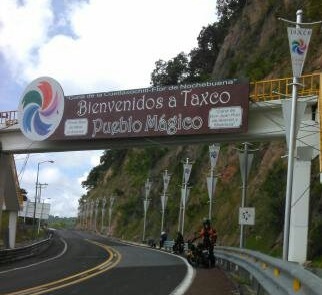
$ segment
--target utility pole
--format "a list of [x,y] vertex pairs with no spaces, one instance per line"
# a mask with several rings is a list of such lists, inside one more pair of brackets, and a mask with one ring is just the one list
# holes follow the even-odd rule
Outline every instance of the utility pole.
[[35,229],[36,224],[35,220],[36,218],[37,202],[39,202],[39,196],[38,191],[39,183],[40,165],[44,163],[54,163],[54,161],[52,160],[46,160],[44,161],[38,162],[37,167],[36,185],[35,186],[35,200],[34,204],[33,221],[33,239],[35,239],[36,232],[35,234],[36,229],[36,227]]
[[42,190],[43,186],[44,188],[49,184],[45,183],[39,183],[38,185],[39,195],[38,199],[38,203],[40,203],[42,194]]

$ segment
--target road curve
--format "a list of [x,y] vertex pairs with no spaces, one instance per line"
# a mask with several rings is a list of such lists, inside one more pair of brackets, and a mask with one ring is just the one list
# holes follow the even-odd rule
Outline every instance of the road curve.
[[46,258],[46,262],[40,263],[44,258],[38,257],[22,262],[16,263],[9,268],[0,266],[0,294],[22,295],[51,294],[55,295],[62,294],[93,294],[97,295],[104,294],[115,294],[119,295],[140,294],[162,295],[167,294],[180,294],[181,290],[174,292],[186,276],[187,272],[187,267],[183,260],[178,257],[159,251],[124,244],[102,237],[83,232],[71,231],[59,231],[58,234],[67,245],[67,249],[62,241],[60,245],[60,252],[50,249],[53,259]]

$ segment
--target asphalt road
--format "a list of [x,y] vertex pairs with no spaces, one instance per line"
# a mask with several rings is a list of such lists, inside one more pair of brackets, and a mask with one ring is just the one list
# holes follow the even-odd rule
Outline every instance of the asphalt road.
[[6,266],[0,266],[0,294],[22,295],[41,294],[51,294],[56,295],[61,294],[98,295],[103,294],[132,295],[149,295],[182,294],[182,283],[189,270],[184,260],[179,257],[155,250],[123,244],[113,240],[83,232],[73,231],[58,231],[54,243],[44,255],[22,261]]

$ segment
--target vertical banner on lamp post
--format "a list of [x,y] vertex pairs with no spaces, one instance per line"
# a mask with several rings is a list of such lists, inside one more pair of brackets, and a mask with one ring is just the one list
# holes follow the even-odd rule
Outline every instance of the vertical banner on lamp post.
[[215,167],[218,159],[220,149],[220,145],[216,144],[214,144],[209,146],[209,151],[211,166],[212,171]]
[[144,211],[147,212],[149,205],[150,201],[149,200],[145,200],[143,201],[144,203]]
[[192,164],[188,163],[184,163],[184,177],[185,183],[187,183],[190,177],[191,170],[192,168]]
[[[251,168],[254,156],[255,155],[251,153],[247,154],[246,160],[245,158],[245,154],[244,156],[245,151],[239,153],[239,158],[240,166],[241,176],[243,184],[245,184],[246,180],[248,178]],[[247,172],[245,172],[245,167],[247,164]],[[248,162],[246,164],[245,160],[246,161]],[[247,173],[247,175],[244,174]]]
[[164,194],[162,195],[161,196],[161,203],[162,211],[164,212],[167,205],[168,197],[168,196]]
[[289,42],[291,57],[292,62],[293,76],[298,78],[302,75],[302,71],[304,63],[308,49],[309,44],[311,35],[312,33],[312,29],[306,29],[300,28],[288,27],[288,34]]
[[163,175],[164,191],[165,194],[167,191],[170,179],[170,175],[166,172],[168,171],[166,169]]
[[186,188],[181,188],[181,200],[182,206],[185,206],[187,203],[189,199],[190,192],[190,188],[184,189]]
[[115,198],[115,196],[111,196],[110,199],[110,207],[112,208],[114,204]]
[[209,199],[211,202],[212,198],[212,197],[215,191],[217,180],[217,178],[216,177],[212,178],[213,177],[207,177],[207,186]]
[[147,179],[145,185],[145,194],[146,198],[148,198],[151,188],[152,183],[148,180],[150,179]]

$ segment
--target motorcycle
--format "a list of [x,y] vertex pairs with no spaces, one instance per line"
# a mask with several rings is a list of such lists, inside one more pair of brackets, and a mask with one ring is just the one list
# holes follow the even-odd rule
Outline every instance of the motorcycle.
[[215,266],[215,258],[212,254],[212,258],[210,254],[209,248],[205,247],[202,243],[198,243],[197,246],[190,241],[188,241],[187,261],[194,267],[197,267],[201,266],[209,268]]
[[178,243],[176,242],[173,246],[173,252],[176,254],[183,254],[184,252],[184,243]]

